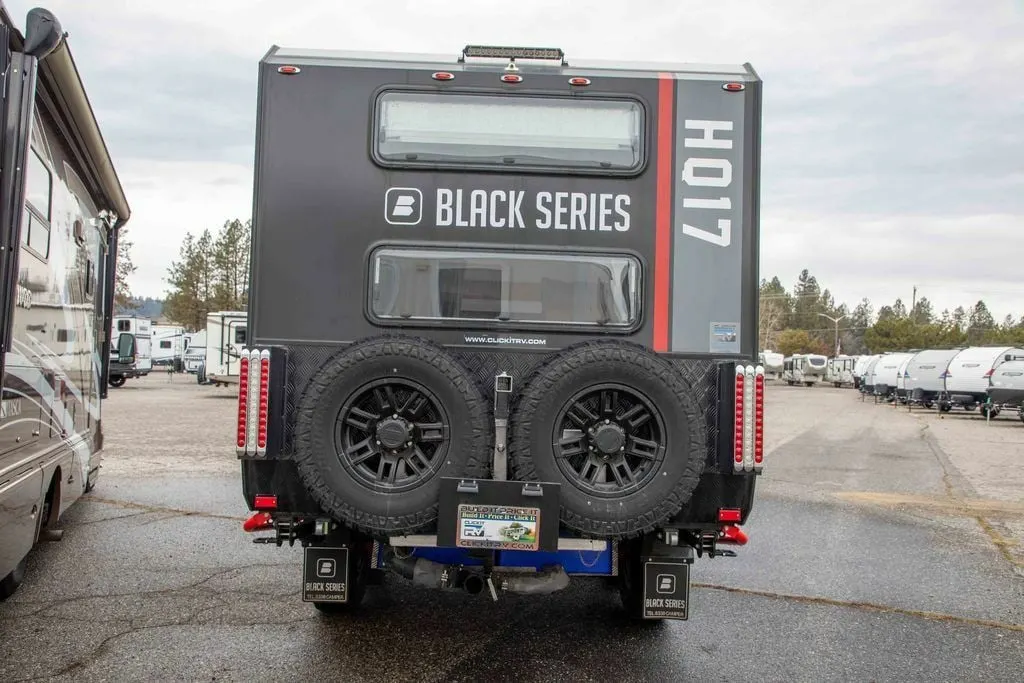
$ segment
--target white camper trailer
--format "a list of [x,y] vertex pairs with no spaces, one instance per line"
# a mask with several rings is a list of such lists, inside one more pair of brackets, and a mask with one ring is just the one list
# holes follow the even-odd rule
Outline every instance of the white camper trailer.
[[108,384],[113,387],[121,387],[128,378],[147,376],[153,367],[152,350],[152,324],[151,319],[130,315],[113,317],[108,376]]
[[784,360],[783,379],[790,385],[801,383],[807,386],[812,386],[822,380],[825,374],[827,360],[826,356],[814,354],[797,354]]
[[154,366],[172,366],[176,372],[182,371],[185,346],[185,334],[184,327],[175,325],[153,324],[152,329],[152,361]]
[[219,311],[209,313],[207,317],[206,336],[206,348],[204,364],[199,372],[204,375],[207,383],[222,386],[236,384],[238,380],[240,353],[247,341],[247,313],[243,311]]
[[853,385],[854,381],[854,371],[856,358],[852,356],[841,355],[834,358],[829,358],[826,365],[825,382],[831,383],[837,388],[841,387],[845,384]]
[[939,403],[939,409],[946,413],[955,406],[960,406],[969,411],[986,402],[989,385],[989,379],[997,367],[1006,361],[1006,356],[1024,356],[1024,349],[1004,346],[980,346],[963,349],[952,358],[943,376],[944,384]]
[[873,355],[862,355],[857,357],[855,362],[853,374],[854,378],[854,387],[858,389],[863,389],[865,377],[868,371],[881,355],[875,354]]
[[915,353],[889,353],[882,356],[874,367],[872,383],[874,396],[885,398],[896,395],[900,376],[905,369],[907,364]]
[[988,397],[992,407],[993,416],[997,415],[1001,409],[1016,409],[1019,417],[1024,423],[1024,357],[1007,354],[1010,359],[1006,360],[995,368],[989,379]]
[[908,400],[913,403],[918,403],[930,409],[943,389],[943,375],[951,361],[962,349],[930,349],[918,352],[906,366],[905,375],[905,386]]
[[759,361],[765,369],[765,378],[782,379],[784,360],[784,355],[770,350],[765,350],[759,356]]
[[861,392],[867,394],[874,394],[874,381],[876,369],[881,361],[887,354],[880,354],[871,358],[866,364],[861,384]]

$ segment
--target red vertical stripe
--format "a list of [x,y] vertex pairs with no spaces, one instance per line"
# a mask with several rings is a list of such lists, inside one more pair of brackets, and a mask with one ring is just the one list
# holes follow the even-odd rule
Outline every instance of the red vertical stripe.
[[656,141],[656,167],[657,181],[655,215],[654,301],[653,324],[653,349],[658,352],[668,351],[669,329],[669,300],[672,196],[673,117],[674,79],[671,74],[659,74],[659,86]]

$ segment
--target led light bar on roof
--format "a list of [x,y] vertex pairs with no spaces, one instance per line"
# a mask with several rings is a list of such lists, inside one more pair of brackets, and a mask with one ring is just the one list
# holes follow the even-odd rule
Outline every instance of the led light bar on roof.
[[464,61],[466,57],[483,58],[552,60],[557,60],[565,64],[565,54],[560,48],[543,48],[467,45],[463,50],[460,61]]

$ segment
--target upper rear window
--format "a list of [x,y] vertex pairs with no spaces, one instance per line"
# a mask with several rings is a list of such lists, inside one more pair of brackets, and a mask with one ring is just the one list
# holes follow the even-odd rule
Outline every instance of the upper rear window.
[[398,165],[415,165],[499,168],[513,172],[530,168],[619,173],[637,171],[643,163],[643,109],[637,101],[588,98],[489,95],[460,93],[388,92],[379,97],[375,147],[379,161]]
[[632,256],[597,254],[553,254],[473,250],[397,248],[381,248],[373,255],[370,310],[374,318],[384,321],[430,321],[478,325],[482,322],[579,326],[596,326],[627,331],[635,327],[640,316],[640,262]]

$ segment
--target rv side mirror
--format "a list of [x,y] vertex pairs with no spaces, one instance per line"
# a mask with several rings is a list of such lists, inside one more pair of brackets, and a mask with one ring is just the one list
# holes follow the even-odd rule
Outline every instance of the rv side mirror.
[[64,36],[61,24],[53,14],[47,10],[40,8],[34,8],[28,12],[26,22],[24,53],[39,60],[44,58],[59,46]]
[[125,364],[132,363],[135,359],[135,340],[134,335],[127,333],[123,333],[119,335],[118,344],[118,350],[119,362]]

